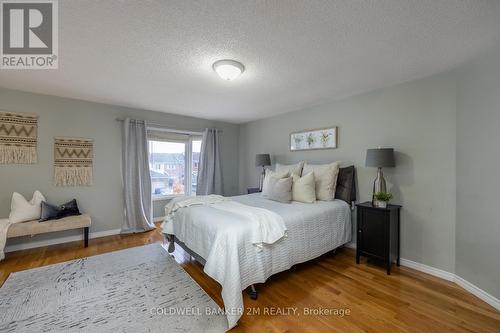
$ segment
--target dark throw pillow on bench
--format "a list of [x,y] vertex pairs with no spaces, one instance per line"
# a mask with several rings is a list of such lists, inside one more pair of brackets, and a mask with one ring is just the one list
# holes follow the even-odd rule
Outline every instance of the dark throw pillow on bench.
[[52,205],[42,200],[41,209],[41,217],[39,221],[42,222],[55,219],[59,219],[70,216],[81,215],[77,203],[76,198],[64,204],[59,206]]

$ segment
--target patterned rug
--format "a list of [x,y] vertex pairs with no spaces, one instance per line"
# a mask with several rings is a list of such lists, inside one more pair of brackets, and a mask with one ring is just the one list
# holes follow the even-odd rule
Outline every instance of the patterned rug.
[[0,332],[114,332],[224,332],[227,328],[226,316],[214,314],[219,310],[217,305],[159,244],[153,244],[24,271],[11,274],[0,290]]

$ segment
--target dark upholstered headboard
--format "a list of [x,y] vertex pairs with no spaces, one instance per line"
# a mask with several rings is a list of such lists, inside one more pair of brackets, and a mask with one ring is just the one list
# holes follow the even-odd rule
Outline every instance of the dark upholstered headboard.
[[356,201],[356,197],[355,174],[355,166],[349,166],[344,168],[340,168],[337,180],[337,184],[336,189],[335,198],[343,200],[350,205],[354,201]]

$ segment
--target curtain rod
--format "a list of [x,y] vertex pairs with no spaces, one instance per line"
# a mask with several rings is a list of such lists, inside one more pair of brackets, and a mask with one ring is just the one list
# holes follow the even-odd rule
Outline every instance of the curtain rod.
[[[168,132],[181,134],[198,135],[203,135],[203,131],[195,131],[183,130],[168,128],[166,127],[162,124],[151,122],[146,121],[147,126],[152,129]],[[125,118],[117,118],[114,120],[121,122],[123,122]],[[218,131],[221,133],[224,131],[220,130]]]

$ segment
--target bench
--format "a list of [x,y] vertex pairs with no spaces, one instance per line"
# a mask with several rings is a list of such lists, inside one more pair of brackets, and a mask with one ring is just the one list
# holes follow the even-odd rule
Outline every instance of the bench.
[[55,220],[50,220],[42,222],[36,220],[11,224],[7,233],[7,238],[11,238],[23,236],[31,236],[39,234],[49,233],[53,232],[83,228],[84,236],[84,246],[88,248],[89,228],[91,224],[91,219],[88,213],[76,216],[71,216]]

